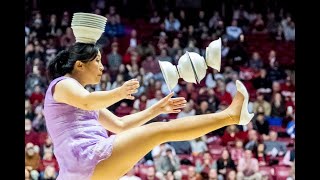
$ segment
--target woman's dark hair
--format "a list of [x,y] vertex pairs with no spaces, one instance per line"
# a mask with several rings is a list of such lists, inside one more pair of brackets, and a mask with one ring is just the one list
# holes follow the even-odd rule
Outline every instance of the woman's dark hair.
[[79,43],[75,43],[75,44],[68,48],[68,49],[60,51],[54,59],[49,63],[48,70],[49,70],[48,74],[50,79],[54,79],[64,75],[71,72],[73,70],[75,62],[78,60],[84,63],[86,63],[95,59],[99,51],[99,47],[97,45],[93,44]]

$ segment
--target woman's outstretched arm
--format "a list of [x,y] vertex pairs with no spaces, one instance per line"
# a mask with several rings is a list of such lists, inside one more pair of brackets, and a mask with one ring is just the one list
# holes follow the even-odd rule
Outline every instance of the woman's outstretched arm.
[[122,86],[109,91],[96,91],[91,93],[78,83],[74,80],[70,79],[65,79],[65,80],[58,82],[54,90],[53,98],[58,102],[65,103],[78,108],[85,110],[99,110],[110,106],[123,99],[135,99],[131,94],[135,93],[140,84],[137,80],[133,79],[125,82]]
[[176,113],[180,112],[180,108],[186,107],[185,106],[186,102],[184,98],[180,97],[181,98],[170,98],[174,95],[171,93],[165,97],[157,103],[150,107],[140,112],[133,114],[128,115],[121,117],[119,117],[115,115],[111,112],[109,110],[105,109],[100,110],[99,115],[99,120],[102,125],[111,132],[118,133],[123,131],[129,129],[145,124],[147,122],[160,114],[165,113]]

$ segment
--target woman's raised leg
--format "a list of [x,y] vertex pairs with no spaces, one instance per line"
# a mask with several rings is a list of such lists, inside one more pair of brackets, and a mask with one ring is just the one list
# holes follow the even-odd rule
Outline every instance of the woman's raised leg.
[[229,107],[223,111],[216,113],[186,117],[169,121],[171,122],[157,122],[130,129],[118,134],[115,140],[112,155],[107,159],[99,163],[95,169],[91,180],[117,180],[136,164],[145,154],[152,150],[155,146],[168,141],[182,141],[194,139],[204,135],[212,131],[231,124],[245,124],[243,117],[246,117],[248,123],[252,117],[248,112],[244,114],[243,106],[248,103],[248,95],[239,87],[237,93]]

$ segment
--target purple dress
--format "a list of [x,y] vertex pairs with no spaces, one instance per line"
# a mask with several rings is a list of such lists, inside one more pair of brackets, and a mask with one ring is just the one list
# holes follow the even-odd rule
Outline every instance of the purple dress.
[[45,95],[44,108],[44,116],[45,116],[48,133],[53,142],[54,148],[54,154],[58,162],[60,170],[57,180],[89,180],[93,172],[96,165],[102,160],[106,159],[112,154],[113,142],[116,136],[112,135],[109,137],[107,132],[98,121],[98,111],[88,111],[80,109],[64,103],[57,102],[53,99],[52,92],[57,82],[58,82],[67,78],[71,79],[77,82],[75,79],[67,77],[60,77],[53,80],[50,84]]

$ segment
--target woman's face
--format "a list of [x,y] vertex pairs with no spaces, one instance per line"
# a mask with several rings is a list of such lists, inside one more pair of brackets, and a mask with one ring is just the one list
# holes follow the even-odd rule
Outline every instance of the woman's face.
[[264,144],[259,144],[257,148],[258,152],[264,152]]
[[86,77],[86,80],[88,84],[98,84],[100,82],[103,72],[104,67],[101,62],[101,54],[99,51],[97,57],[93,60],[89,62],[84,64],[84,73]]
[[229,158],[229,152],[227,150],[223,150],[222,154],[222,158],[226,160],[227,159]]

